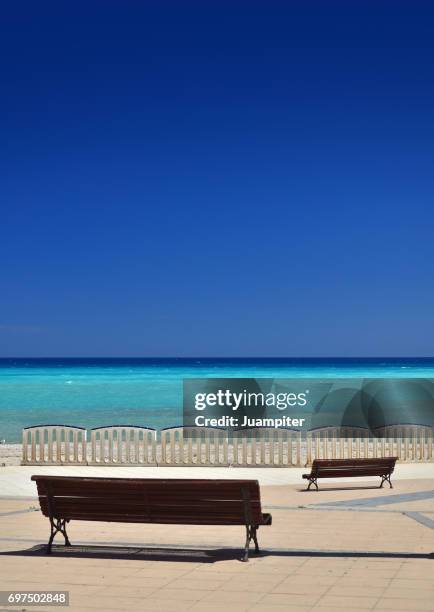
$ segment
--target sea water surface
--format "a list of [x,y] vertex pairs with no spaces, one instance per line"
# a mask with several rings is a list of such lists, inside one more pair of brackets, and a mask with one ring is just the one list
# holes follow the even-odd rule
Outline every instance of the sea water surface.
[[129,358],[113,358],[75,359],[0,359],[0,439],[9,443],[20,442],[22,427],[41,424],[61,424],[76,425],[88,428],[115,424],[148,426],[158,428],[182,424],[182,382],[184,378],[216,377],[235,378],[263,377],[278,378],[316,377],[321,378],[364,377],[411,377],[434,378],[434,358],[317,359],[255,358],[220,359],[204,358],[173,359]]

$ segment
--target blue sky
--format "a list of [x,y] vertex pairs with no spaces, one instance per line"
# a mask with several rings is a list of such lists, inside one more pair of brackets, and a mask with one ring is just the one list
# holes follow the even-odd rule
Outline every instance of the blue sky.
[[431,3],[367,2],[90,2],[19,2],[2,6],[0,19],[1,91],[0,356],[426,356],[434,354],[434,173],[434,8]]

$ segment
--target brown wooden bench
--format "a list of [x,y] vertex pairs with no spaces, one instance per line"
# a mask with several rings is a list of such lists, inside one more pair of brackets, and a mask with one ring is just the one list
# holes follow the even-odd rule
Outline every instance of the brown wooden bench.
[[54,537],[58,533],[63,534],[66,546],[71,546],[66,530],[66,524],[72,520],[137,523],[200,525],[244,525],[246,529],[244,561],[248,560],[250,541],[254,541],[256,553],[259,551],[257,532],[260,525],[271,525],[272,519],[271,515],[262,513],[258,480],[205,480],[171,479],[105,478],[97,478],[33,475],[31,479],[36,482],[42,513],[50,519],[51,532],[46,553],[50,553]]
[[324,478],[355,477],[377,476],[381,477],[380,489],[386,480],[392,489],[391,474],[393,473],[397,457],[387,457],[383,458],[349,459],[323,460],[314,460],[312,466],[310,474],[303,474],[303,479],[309,479],[308,491],[313,483],[318,491],[317,478]]

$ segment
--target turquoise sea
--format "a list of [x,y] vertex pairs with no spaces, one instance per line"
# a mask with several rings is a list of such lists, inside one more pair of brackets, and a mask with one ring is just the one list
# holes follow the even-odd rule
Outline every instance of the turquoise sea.
[[213,359],[209,358],[169,359],[0,359],[0,438],[10,443],[21,441],[22,427],[40,424],[62,424],[77,425],[89,428],[98,426],[118,424],[145,425],[158,428],[182,424],[182,378],[217,377],[284,377],[288,378],[305,377],[332,378],[353,377],[413,377],[434,378],[434,358],[316,359],[252,359]]

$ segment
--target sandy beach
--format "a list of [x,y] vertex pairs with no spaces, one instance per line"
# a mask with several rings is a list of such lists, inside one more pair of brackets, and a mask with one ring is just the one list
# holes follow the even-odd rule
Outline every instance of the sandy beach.
[[0,466],[4,467],[9,466],[20,465],[22,457],[22,444],[0,444]]

